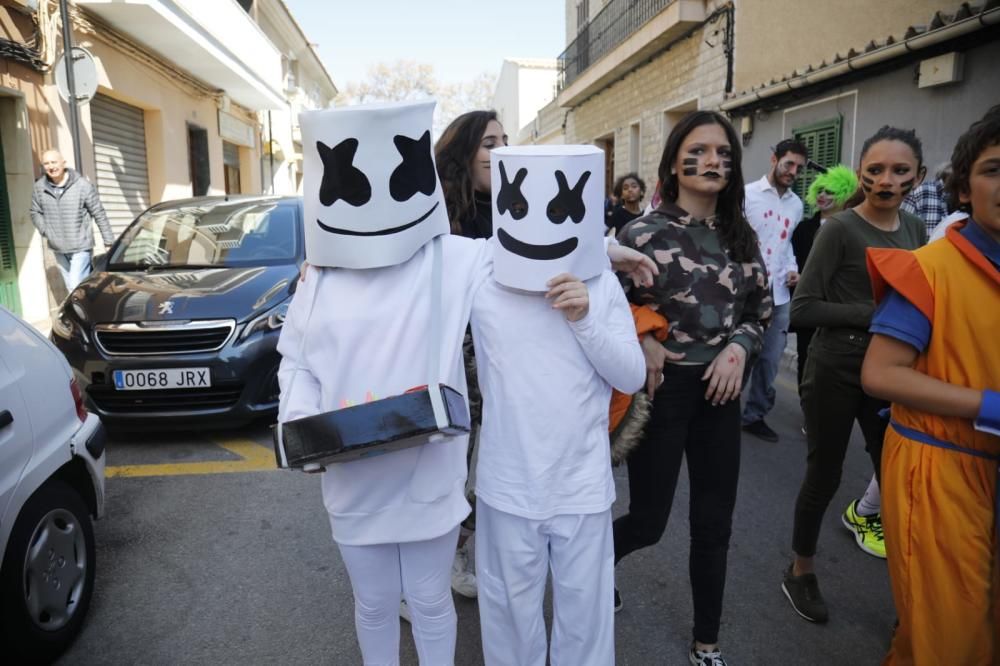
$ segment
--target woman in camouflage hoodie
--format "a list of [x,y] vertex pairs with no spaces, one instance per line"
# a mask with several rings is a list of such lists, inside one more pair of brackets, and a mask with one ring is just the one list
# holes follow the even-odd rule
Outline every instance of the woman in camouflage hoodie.
[[712,111],[697,111],[684,118],[669,135],[659,167],[662,204],[651,214],[629,223],[618,236],[621,243],[645,253],[657,263],[660,271],[653,288],[631,288],[629,298],[633,303],[650,306],[666,318],[671,328],[663,344],[650,335],[642,340],[647,362],[647,390],[654,403],[644,439],[628,460],[630,512],[613,522],[616,562],[634,550],[657,543],[666,527],[682,459],[686,453],[690,480],[691,524],[690,574],[695,614],[690,662],[698,666],[725,666],[718,643],[732,516],[736,498],[740,458],[740,392],[746,368],[759,349],[772,306],[767,276],[754,232],[743,215],[744,190],[741,169],[741,140],[726,118]]

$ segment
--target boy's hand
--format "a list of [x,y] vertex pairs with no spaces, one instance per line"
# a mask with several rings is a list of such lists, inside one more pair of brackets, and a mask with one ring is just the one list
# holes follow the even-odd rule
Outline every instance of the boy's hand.
[[635,285],[641,287],[653,287],[653,278],[659,274],[659,270],[651,258],[636,250],[616,244],[608,246],[607,253],[615,272],[625,272]]
[[304,261],[300,268],[300,272],[299,281],[304,282],[306,277],[309,266],[309,263],[306,261]]
[[586,285],[573,275],[567,273],[563,273],[546,282],[549,289],[545,297],[551,300],[553,308],[562,310],[564,315],[568,321],[575,322],[585,317],[589,311],[589,295]]

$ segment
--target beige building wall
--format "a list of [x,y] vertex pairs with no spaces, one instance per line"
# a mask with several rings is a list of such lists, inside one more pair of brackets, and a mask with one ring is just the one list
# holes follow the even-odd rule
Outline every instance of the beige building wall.
[[926,25],[937,11],[955,12],[961,3],[950,0],[883,0],[879,2],[859,0],[734,0],[736,15],[734,91],[739,92],[822,61],[831,62],[836,53],[845,53],[851,48],[860,49],[873,40],[883,42],[888,35],[902,36],[910,25]]
[[[726,58],[721,44],[712,39],[713,46],[708,46],[702,28],[647,64],[636,69],[570,111],[566,120],[566,143],[594,143],[601,145],[603,138],[614,137],[614,179],[629,172],[634,163],[647,185],[646,204],[652,195],[660,159],[669,131],[687,111],[705,108],[717,108],[723,97],[726,75]],[[717,22],[710,30],[721,27]]]
[[[48,139],[50,107],[43,93],[43,74],[11,59],[0,59],[0,140],[3,152],[5,178],[9,204],[21,315],[26,320],[33,323],[47,320],[49,307],[46,289],[43,241],[34,228],[29,213],[34,180],[39,174],[40,156]],[[33,26],[29,17],[6,6],[0,6],[0,37],[19,43],[27,43],[33,32]],[[53,266],[54,276],[58,279],[57,269]]]

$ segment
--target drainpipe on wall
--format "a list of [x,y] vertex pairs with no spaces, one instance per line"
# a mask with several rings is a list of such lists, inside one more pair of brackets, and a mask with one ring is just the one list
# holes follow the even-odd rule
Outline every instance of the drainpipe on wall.
[[271,111],[268,109],[267,114],[268,131],[269,141],[268,146],[269,164],[270,194],[275,195],[274,182],[274,157],[273,153],[274,149],[273,131],[271,119]]
[[80,144],[79,113],[77,98],[76,94],[72,38],[72,26],[68,16],[67,0],[60,0],[60,11],[63,33],[64,62],[68,92],[69,123],[73,146],[74,166],[78,173],[82,175],[82,157]]

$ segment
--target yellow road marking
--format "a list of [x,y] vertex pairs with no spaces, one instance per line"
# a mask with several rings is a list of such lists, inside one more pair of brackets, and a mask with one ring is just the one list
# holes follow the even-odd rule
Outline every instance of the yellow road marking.
[[251,440],[234,438],[212,443],[240,457],[240,460],[228,461],[205,461],[182,463],[148,464],[113,466],[106,467],[106,477],[141,477],[235,473],[272,471],[277,469],[273,451]]

